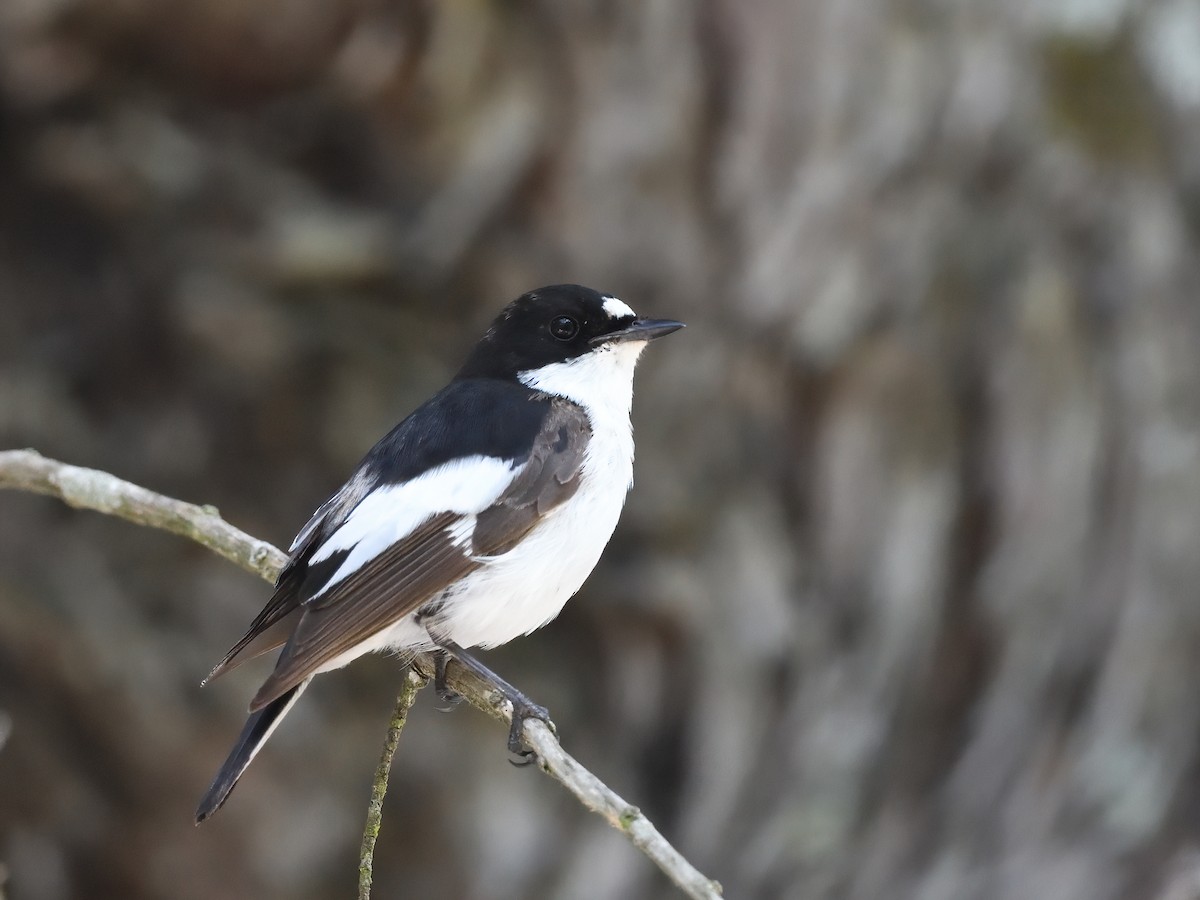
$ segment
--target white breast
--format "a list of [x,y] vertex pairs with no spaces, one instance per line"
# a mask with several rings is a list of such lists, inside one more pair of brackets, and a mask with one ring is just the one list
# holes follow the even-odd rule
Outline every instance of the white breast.
[[[494,647],[537,629],[555,618],[593,570],[614,531],[632,481],[634,449],[630,417],[634,368],[645,342],[620,343],[573,360],[520,375],[526,386],[575,401],[587,411],[593,431],[583,461],[579,491],[567,502],[553,510],[511,551],[493,558],[442,594],[441,607],[431,623],[446,637],[463,647]],[[323,667],[322,671],[339,667],[363,653],[381,649],[408,650],[433,649],[424,625],[409,616]]]
[[615,470],[618,461],[611,459],[585,466],[583,484],[570,503],[553,512],[514,550],[490,560],[486,566],[467,577],[449,598],[438,624],[461,646],[493,647],[541,627],[557,616],[568,599],[579,589],[597,563],[614,530],[623,505],[632,462],[626,456],[623,483],[597,480],[593,471],[598,464]]
[[583,463],[580,490],[566,503],[553,511],[512,552],[490,559],[486,566],[469,576],[449,600],[444,621],[452,639],[462,646],[493,647],[534,630],[553,620],[593,570],[614,531],[632,481],[634,449],[630,418],[633,372],[645,342],[630,342],[587,354],[581,358],[521,375],[522,381],[533,388],[564,397],[581,405],[590,417],[592,432]]

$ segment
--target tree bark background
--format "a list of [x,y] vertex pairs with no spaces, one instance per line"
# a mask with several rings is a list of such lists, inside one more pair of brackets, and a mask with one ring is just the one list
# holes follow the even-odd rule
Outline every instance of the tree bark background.
[[[1200,596],[1200,2],[1095,0],[1042,4],[894,0],[427,3],[374,0],[11,0],[0,10],[0,439],[206,504],[254,535],[283,545],[377,437],[444,381],[498,306],[529,287],[569,279],[616,292],[642,313],[686,319],[689,331],[649,353],[639,375],[637,485],[602,566],[553,626],[489,655],[497,668],[553,711],[566,747],[648,814],[732,898],[1200,898]],[[0,857],[10,898],[336,897],[352,892],[361,815],[399,672],[383,658],[321,680],[294,711],[217,819],[194,830],[190,812],[235,735],[259,671],[197,685],[267,597],[259,582],[187,543],[29,496],[0,496],[0,717],[12,727],[0,751]],[[495,726],[469,711],[433,717],[423,696],[402,739],[375,861],[378,896],[623,898],[672,896],[653,866],[546,783],[509,767]]]

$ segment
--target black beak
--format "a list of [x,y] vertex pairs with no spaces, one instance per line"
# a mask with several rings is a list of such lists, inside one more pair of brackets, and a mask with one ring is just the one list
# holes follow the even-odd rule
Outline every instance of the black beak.
[[592,338],[589,342],[594,345],[630,341],[650,341],[674,332],[685,327],[684,323],[672,320],[662,319],[637,319],[631,324],[620,330]]

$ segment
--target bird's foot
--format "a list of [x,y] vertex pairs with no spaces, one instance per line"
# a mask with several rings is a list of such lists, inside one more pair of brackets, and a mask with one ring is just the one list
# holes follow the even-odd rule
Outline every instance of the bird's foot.
[[450,655],[444,650],[436,650],[433,654],[435,667],[434,688],[443,705],[436,708],[442,712],[450,712],[462,702],[462,696],[448,686],[446,669]]
[[513,696],[505,695],[512,706],[511,723],[507,745],[510,756],[509,762],[516,767],[524,767],[537,761],[536,751],[526,745],[523,738],[523,731],[525,720],[532,718],[542,721],[554,732],[554,726],[545,707],[535,704],[518,691],[513,690]]
[[524,720],[535,718],[544,722],[551,730],[555,731],[547,709],[535,703],[520,691],[450,640],[436,636],[431,631],[430,635],[438,649],[435,653],[435,686],[443,700],[459,696],[445,686],[445,669],[448,658],[453,657],[458,663],[484,680],[504,699],[508,701],[512,709],[511,723],[507,746],[514,765],[523,766],[536,761],[536,752],[525,744],[523,737]]

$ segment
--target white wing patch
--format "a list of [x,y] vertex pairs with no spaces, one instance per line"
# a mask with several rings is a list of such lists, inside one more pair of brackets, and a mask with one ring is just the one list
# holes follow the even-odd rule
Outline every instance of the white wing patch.
[[611,296],[605,296],[603,299],[603,308],[606,314],[615,319],[628,318],[636,318],[636,315],[630,307],[618,298]]
[[311,535],[318,525],[323,517],[324,513],[338,495],[335,495],[315,512],[300,532],[296,535],[291,544],[288,551],[289,554],[294,553],[299,546]]
[[473,516],[492,505],[515,477],[513,461],[477,455],[458,459],[437,467],[406,483],[379,488],[367,495],[351,513],[345,522],[313,554],[309,563],[318,563],[343,549],[351,551],[332,577],[314,596],[319,596],[433,516],[446,511],[471,516],[466,534],[452,534],[456,544],[468,541],[474,522]]
[[347,494],[356,489],[363,476],[360,470],[340,489],[314,512],[310,519],[296,536],[289,548],[289,554],[294,553],[301,544],[305,542],[322,522],[329,511],[342,501]]

